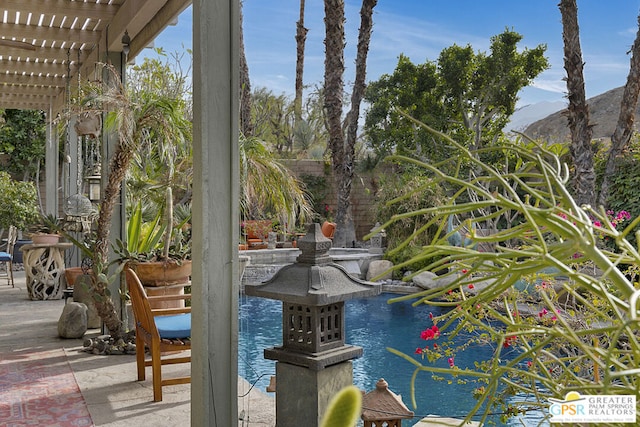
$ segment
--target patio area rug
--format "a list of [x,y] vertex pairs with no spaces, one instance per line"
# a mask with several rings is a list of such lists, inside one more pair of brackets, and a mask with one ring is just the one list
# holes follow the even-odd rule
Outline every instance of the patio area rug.
[[93,422],[62,348],[57,350],[34,352],[16,352],[0,354],[0,427],[44,426],[53,427],[84,427],[93,426]]

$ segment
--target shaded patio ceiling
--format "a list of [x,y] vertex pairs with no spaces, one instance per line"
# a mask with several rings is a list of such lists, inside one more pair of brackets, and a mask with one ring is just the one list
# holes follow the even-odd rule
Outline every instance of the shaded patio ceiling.
[[54,115],[64,109],[67,83],[77,84],[78,74],[82,79],[93,78],[94,63],[107,61],[109,54],[123,52],[122,39],[126,30],[131,40],[128,58],[132,59],[143,49],[168,25],[175,21],[180,13],[191,4],[190,0],[3,0],[0,3],[0,109],[41,109],[47,111],[51,108]]

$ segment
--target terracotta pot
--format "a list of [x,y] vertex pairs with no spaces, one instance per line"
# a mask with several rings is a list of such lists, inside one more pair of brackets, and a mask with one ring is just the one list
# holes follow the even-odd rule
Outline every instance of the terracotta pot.
[[[148,296],[176,295],[180,295],[184,294],[184,287],[190,283],[190,279],[192,268],[192,260],[185,260],[178,264],[174,262],[167,263],[163,262],[150,262],[130,263],[130,267],[134,270],[142,283]],[[152,309],[176,308],[181,308],[185,306],[184,300],[177,300],[173,301],[150,301],[150,305]]]
[[192,272],[192,260],[184,260],[179,264],[175,262],[150,262],[130,263],[129,265],[136,273],[143,285],[152,287],[169,286],[188,283]]
[[58,243],[60,239],[61,236],[57,234],[46,234],[40,233],[42,234],[32,234],[31,237],[33,244],[44,244],[53,245]]
[[75,283],[77,279],[80,275],[84,274],[81,267],[67,267],[64,272],[67,285],[68,286],[66,287],[73,288]]

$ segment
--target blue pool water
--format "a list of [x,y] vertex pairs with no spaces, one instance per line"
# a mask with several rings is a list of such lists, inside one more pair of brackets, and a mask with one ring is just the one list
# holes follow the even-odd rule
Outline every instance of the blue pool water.
[[[394,295],[384,294],[376,297],[346,301],[346,343],[363,347],[364,356],[353,361],[354,384],[363,390],[372,391],[378,379],[383,378],[388,382],[390,390],[401,395],[405,404],[420,418],[432,414],[448,417],[463,418],[476,402],[470,392],[478,386],[474,384],[448,385],[444,382],[433,380],[428,372],[419,373],[415,384],[417,408],[412,407],[410,393],[410,382],[414,368],[412,364],[387,351],[385,347],[391,347],[419,359],[414,353],[417,347],[423,347],[427,342],[420,339],[420,332],[430,326],[429,311],[438,316],[440,308],[423,306],[414,307],[408,302],[388,304],[387,300]],[[263,359],[263,349],[282,345],[281,318],[281,302],[255,297],[241,296],[239,309],[240,327],[238,356],[239,360],[239,374],[264,391],[271,375],[275,375],[275,361]],[[490,358],[494,350],[492,346],[475,346],[456,356],[455,364],[460,368],[473,367],[473,362]],[[508,425],[538,425],[540,417],[529,415],[529,419],[511,420]],[[440,360],[437,366],[448,367],[448,360]],[[493,420],[499,426],[504,426],[496,416]]]

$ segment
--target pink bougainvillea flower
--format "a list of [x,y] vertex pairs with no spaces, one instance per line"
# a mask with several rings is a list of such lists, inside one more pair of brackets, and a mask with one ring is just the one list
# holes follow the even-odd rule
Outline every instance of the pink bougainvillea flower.
[[600,228],[602,227],[602,223],[599,221],[597,220],[593,222],[593,225],[596,227]]
[[434,332],[430,329],[426,329],[421,332],[421,339],[426,340],[433,339],[434,337]]
[[440,333],[439,329],[437,325],[434,325],[430,328],[424,329],[421,333],[421,337],[424,341],[425,340],[435,339],[439,337]]
[[504,348],[507,348],[511,346],[516,344],[517,340],[517,336],[513,335],[511,335],[506,337],[503,345]]
[[549,313],[548,312],[546,308],[543,308],[538,314],[540,318],[544,317],[544,316]]
[[448,359],[448,363],[451,369],[452,368],[455,366],[454,359],[453,357],[449,357]]
[[532,364],[532,361],[527,361],[527,367],[530,368],[531,368]]
[[431,329],[434,335],[434,338],[438,338],[440,334],[440,333],[439,329],[437,325],[433,325]]
[[434,317],[432,312],[430,312],[429,315],[429,319],[432,320],[433,318]]
[[437,343],[434,343],[433,345],[435,351],[436,349],[437,351],[438,347]]
[[416,354],[421,354],[423,353],[423,349],[421,348],[416,348],[415,353]]
[[474,289],[474,284],[469,284],[468,287],[471,291],[472,290]]
[[460,271],[464,274],[468,273],[468,269],[463,269]]

